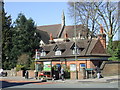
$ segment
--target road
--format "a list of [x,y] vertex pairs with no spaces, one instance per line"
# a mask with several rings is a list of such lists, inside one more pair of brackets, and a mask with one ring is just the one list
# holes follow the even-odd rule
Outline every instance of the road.
[[101,82],[94,83],[96,82],[66,82],[58,81],[60,82],[56,81],[49,81],[45,82],[35,81],[16,81],[6,80],[8,81],[0,81],[0,84],[2,82],[2,87],[0,88],[118,88],[118,81],[115,81],[107,83],[102,82],[100,83]]

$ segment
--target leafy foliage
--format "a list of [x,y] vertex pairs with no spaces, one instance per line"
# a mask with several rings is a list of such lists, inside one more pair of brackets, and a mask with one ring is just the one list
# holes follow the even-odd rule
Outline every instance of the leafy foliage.
[[30,65],[30,70],[35,70],[35,62],[32,62]]
[[115,45],[113,46],[113,50],[111,51],[112,53],[110,54],[113,56],[109,58],[109,60],[116,61],[120,61],[120,41],[115,41],[111,44]]
[[24,69],[24,65],[18,65],[20,64],[16,65],[16,71],[18,71],[22,69],[23,67]]

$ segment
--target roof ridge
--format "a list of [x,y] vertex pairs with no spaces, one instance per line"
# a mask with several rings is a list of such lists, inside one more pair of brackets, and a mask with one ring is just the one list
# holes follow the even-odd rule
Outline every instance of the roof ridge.
[[36,26],[39,27],[50,26],[58,25],[62,25],[60,24],[51,24],[53,25],[48,25]]
[[[83,26],[83,24],[78,24],[80,25],[75,25],[78,26]],[[75,26],[73,25],[66,25],[69,26]]]

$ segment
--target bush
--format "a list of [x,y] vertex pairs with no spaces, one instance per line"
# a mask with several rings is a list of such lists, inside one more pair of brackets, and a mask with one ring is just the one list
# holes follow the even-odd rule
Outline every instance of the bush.
[[31,71],[32,70],[35,70],[35,63],[33,61],[30,66]]
[[20,71],[23,67],[24,69],[24,65],[18,65],[20,64],[16,65],[16,71]]
[[116,61],[120,61],[120,41],[113,41],[113,46],[114,44],[112,51],[111,58],[110,56],[109,60]]

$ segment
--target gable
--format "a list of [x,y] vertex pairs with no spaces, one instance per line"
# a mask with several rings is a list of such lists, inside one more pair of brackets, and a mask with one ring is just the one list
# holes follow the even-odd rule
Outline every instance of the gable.
[[93,48],[91,52],[91,54],[106,54],[106,52],[103,46],[100,41],[99,39]]
[[58,44],[54,47],[53,51],[55,51],[59,49],[60,50],[65,50],[66,48],[64,44]]
[[55,50],[59,49],[57,45],[56,45],[53,50],[53,51],[57,51]]

